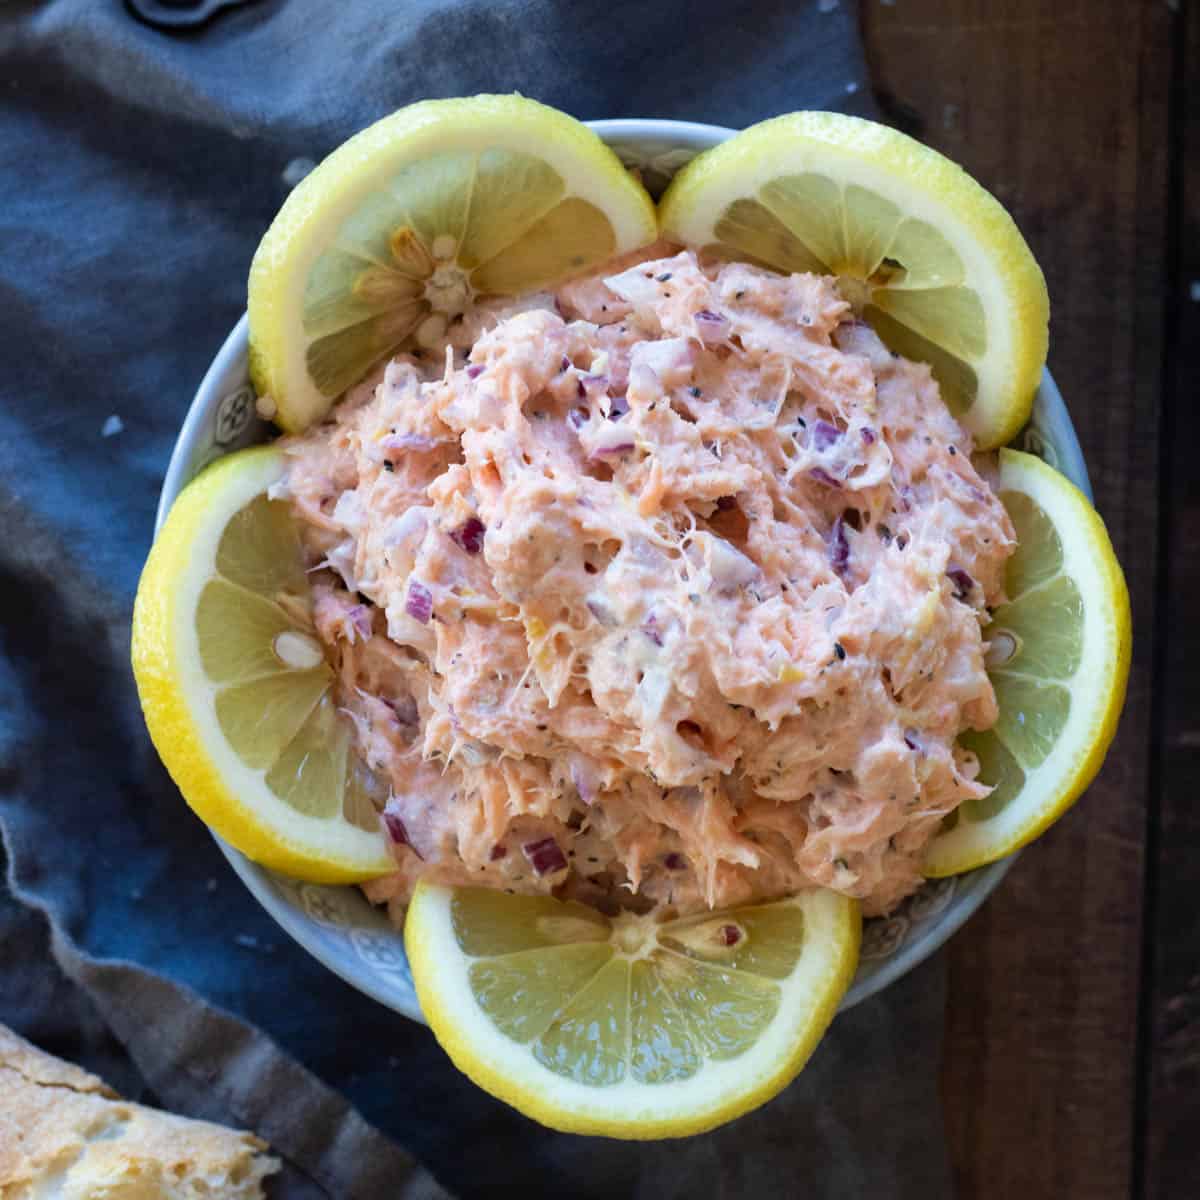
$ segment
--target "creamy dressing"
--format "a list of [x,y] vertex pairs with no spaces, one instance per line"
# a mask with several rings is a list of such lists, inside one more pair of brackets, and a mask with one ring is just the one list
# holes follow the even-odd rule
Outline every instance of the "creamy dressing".
[[918,884],[921,850],[949,811],[986,791],[956,735],[991,725],[998,715],[983,661],[988,606],[999,604],[1014,531],[926,366],[895,358],[852,312],[830,277],[780,276],[740,263],[701,266],[693,254],[659,246],[550,293],[477,309],[433,354],[402,356],[347,395],[326,424],[287,444],[291,467],[285,483],[314,569],[316,628],[339,672],[341,703],[355,725],[359,748],[390,794],[383,816],[398,870],[367,888],[373,899],[402,905],[419,876],[683,911],[774,897],[818,883],[863,899],[866,913],[886,912]]

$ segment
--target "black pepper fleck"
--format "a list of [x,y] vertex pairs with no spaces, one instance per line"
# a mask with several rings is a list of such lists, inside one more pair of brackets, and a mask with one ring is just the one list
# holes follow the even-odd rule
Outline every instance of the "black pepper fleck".
[[840,642],[834,642],[834,652],[839,661],[844,661],[846,657],[846,651]]

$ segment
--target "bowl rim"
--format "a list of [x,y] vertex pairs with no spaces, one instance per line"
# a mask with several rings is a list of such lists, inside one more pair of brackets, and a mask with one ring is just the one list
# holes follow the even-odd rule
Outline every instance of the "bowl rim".
[[[154,531],[156,535],[180,491],[197,472],[195,449],[231,375],[243,374],[248,352],[248,315],[244,312],[222,343],[199,384],[173,446],[155,514]],[[371,971],[351,972],[312,927],[312,917],[289,901],[259,873],[265,871],[214,833],[216,843],[245,886],[287,934],[340,979],[387,1007],[421,1023],[426,1023],[414,996],[413,1005],[406,1005],[377,985]],[[878,993],[936,952],[954,934],[965,925],[997,887],[1017,858],[1015,854],[969,873],[976,882],[967,895],[960,892],[939,924],[920,938],[910,940],[863,978],[857,978],[841,1001],[840,1012]],[[666,140],[700,152],[734,135],[738,130],[719,125],[661,119],[627,118],[587,121],[587,125],[609,143]],[[1090,482],[1077,436],[1068,416],[1061,432],[1064,473],[1076,480],[1091,500]],[[1040,387],[1051,408],[1066,414],[1065,404],[1049,371],[1044,368]]]

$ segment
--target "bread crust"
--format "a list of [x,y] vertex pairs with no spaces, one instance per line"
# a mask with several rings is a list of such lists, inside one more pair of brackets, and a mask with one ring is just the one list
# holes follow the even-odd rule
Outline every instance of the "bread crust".
[[102,1080],[75,1066],[47,1055],[0,1025],[0,1200],[26,1200],[36,1194],[75,1200],[200,1200],[200,1196],[252,1200],[262,1197],[262,1179],[279,1168],[278,1160],[265,1155],[266,1144],[252,1134],[177,1116],[121,1100]]

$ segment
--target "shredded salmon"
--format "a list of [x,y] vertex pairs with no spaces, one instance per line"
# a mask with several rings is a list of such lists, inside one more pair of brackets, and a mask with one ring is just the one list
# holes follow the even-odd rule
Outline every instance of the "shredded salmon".
[[966,432],[947,409],[928,367],[896,357],[853,313],[831,277],[777,275],[745,264],[701,265],[692,253],[658,249],[550,293],[476,309],[435,355],[401,355],[345,397],[327,423],[287,443],[290,467],[285,482],[313,569],[316,625],[339,674],[340,700],[367,764],[387,786],[383,821],[397,870],[367,891],[399,912],[418,878],[572,896],[594,903],[693,910],[783,896],[817,883],[862,899],[866,913],[885,913],[918,885],[922,850],[947,813],[988,791],[957,735],[995,723],[996,701],[983,665],[988,608],[1003,602],[1003,571],[1015,534]]

